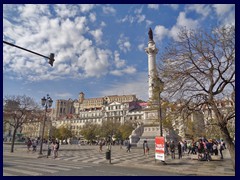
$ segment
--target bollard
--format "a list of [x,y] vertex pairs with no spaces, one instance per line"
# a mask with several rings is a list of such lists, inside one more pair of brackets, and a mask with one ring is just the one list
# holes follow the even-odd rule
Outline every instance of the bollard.
[[106,153],[106,159],[109,160],[111,159],[111,151],[109,149]]
[[51,149],[49,147],[47,157],[51,155]]

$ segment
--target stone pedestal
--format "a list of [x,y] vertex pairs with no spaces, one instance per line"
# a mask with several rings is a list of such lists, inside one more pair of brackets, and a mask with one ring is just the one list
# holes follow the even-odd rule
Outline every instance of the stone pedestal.
[[129,136],[129,140],[132,146],[136,146],[138,141],[139,141],[141,136],[143,133],[143,127],[144,129],[143,125],[141,125],[139,124],[136,129],[131,132],[133,133]]

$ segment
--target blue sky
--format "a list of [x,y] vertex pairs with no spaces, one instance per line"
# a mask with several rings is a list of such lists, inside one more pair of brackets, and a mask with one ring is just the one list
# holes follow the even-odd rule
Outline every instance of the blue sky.
[[42,5],[33,4],[23,5],[5,4],[3,7],[3,40],[10,42],[25,48],[47,56],[51,53],[55,53],[55,61],[53,67],[48,64],[48,60],[41,57],[7,45],[3,43],[3,96],[8,95],[27,95],[40,102],[40,99],[47,94],[51,96],[53,100],[60,99],[77,99],[80,92],[84,92],[86,98],[100,97],[110,95],[136,94],[137,97],[143,100],[148,100],[148,72],[147,55],[144,50],[148,42],[148,28],[152,27],[154,40],[159,51],[156,58],[158,63],[161,54],[168,42],[172,41],[177,39],[177,33],[182,26],[193,29],[198,28],[204,28],[208,29],[217,25],[235,24],[235,5],[227,4],[183,4],[179,5],[175,4],[125,4],[127,5],[107,4],[90,5],[84,4],[68,4],[54,5],[40,4]]

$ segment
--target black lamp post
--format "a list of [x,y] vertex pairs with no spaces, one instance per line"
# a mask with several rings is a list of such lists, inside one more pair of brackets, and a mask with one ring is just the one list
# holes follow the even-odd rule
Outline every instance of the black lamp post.
[[158,77],[159,81],[159,122],[160,134],[161,138],[163,135],[162,120],[162,115],[161,100],[161,94],[163,90],[164,84],[164,82],[159,78]]
[[51,107],[53,102],[53,101],[49,95],[47,93],[47,98],[43,97],[41,100],[41,103],[42,105],[45,109],[45,114],[43,123],[42,134],[41,139],[40,152],[39,154],[43,155],[42,154],[42,150],[44,135],[45,124],[47,117],[46,112],[47,114],[47,109]]

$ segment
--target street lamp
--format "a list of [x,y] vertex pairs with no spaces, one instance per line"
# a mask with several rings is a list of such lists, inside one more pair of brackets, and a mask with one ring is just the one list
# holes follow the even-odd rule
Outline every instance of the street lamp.
[[53,102],[53,101],[49,95],[47,93],[47,98],[43,97],[41,100],[42,106],[45,107],[45,114],[43,123],[42,134],[41,139],[40,152],[39,154],[43,155],[42,154],[42,149],[44,134],[45,124],[47,117],[46,112],[47,114],[47,109],[51,107]]
[[163,90],[164,86],[164,82],[159,78],[158,77],[159,83],[159,122],[160,134],[161,138],[163,135],[162,120],[162,115],[161,100],[161,94]]

